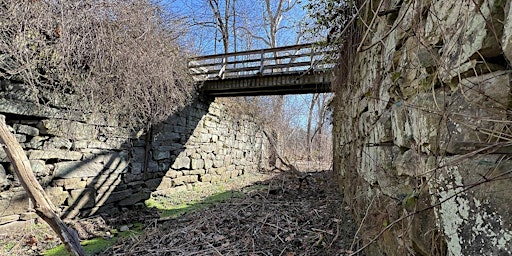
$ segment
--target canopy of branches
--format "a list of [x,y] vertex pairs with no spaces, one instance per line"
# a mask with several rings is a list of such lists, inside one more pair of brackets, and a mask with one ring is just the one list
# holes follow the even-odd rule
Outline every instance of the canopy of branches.
[[[178,40],[184,33],[181,25],[167,16],[153,1],[135,0],[118,1],[102,0],[0,0],[0,80],[29,85],[37,91],[39,102],[64,105],[81,111],[85,113],[99,111],[119,116],[125,121],[124,125],[134,128],[158,122],[184,104],[193,89],[193,84],[189,77],[183,52],[179,45]],[[59,100],[49,95],[63,95],[68,94]],[[63,98],[68,100],[62,104]]]

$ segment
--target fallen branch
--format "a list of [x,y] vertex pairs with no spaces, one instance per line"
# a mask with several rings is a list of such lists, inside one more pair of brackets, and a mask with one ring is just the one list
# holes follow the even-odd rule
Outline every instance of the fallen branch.
[[20,182],[30,198],[34,202],[37,215],[50,225],[50,226],[57,234],[67,249],[74,254],[78,256],[87,256],[81,245],[76,231],[66,226],[60,218],[53,203],[49,200],[41,186],[33,174],[30,163],[22,148],[12,133],[10,133],[5,122],[5,117],[0,115],[0,141],[3,145],[6,153]]

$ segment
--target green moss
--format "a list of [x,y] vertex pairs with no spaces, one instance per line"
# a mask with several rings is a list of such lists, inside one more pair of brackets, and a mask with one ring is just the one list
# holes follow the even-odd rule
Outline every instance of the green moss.
[[[121,237],[127,237],[133,235],[139,235],[142,231],[143,225],[139,223],[133,224],[132,230],[121,232],[117,232],[116,230],[112,230],[111,234],[114,234],[114,237],[110,239],[100,238],[95,238],[90,240],[82,241],[81,244],[88,255],[98,255],[106,249],[110,247]],[[46,251],[42,254],[45,256],[74,256],[65,249],[64,245],[61,245]]]
[[[81,243],[84,248],[84,249],[88,255],[93,255],[101,252],[114,244],[117,239],[112,239],[108,240],[103,238],[97,238],[93,239],[81,242]],[[71,256],[74,255],[70,253],[65,249],[64,245],[60,245],[43,253],[43,255],[48,256]]]
[[13,241],[8,241],[10,242],[6,242],[1,244],[2,248],[2,252],[6,253],[10,251],[15,245],[16,247],[17,242]]

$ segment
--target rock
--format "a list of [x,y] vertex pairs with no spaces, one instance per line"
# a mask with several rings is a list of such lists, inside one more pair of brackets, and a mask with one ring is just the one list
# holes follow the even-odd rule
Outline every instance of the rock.
[[3,188],[10,186],[10,182],[7,177],[6,172],[3,166],[1,164],[0,166],[0,191],[3,191]]
[[51,137],[45,136],[34,136],[30,141],[30,142],[25,143],[25,148],[30,149],[43,149],[44,142],[50,138]]
[[74,209],[90,208],[94,206],[95,206],[95,202],[96,194],[94,189],[88,188],[83,188],[81,189],[74,189],[70,191],[70,197],[67,198],[67,205],[72,207]]
[[54,149],[56,150],[33,150],[27,151],[28,158],[31,160],[39,160],[37,159],[46,160],[50,159],[69,160],[78,160],[82,159],[82,153],[73,151]]
[[69,195],[69,194],[60,187],[45,187],[44,190],[50,200],[54,205],[58,207],[61,205],[63,205]]
[[503,33],[502,42],[502,48],[503,52],[509,63],[512,63],[512,6],[511,2],[507,1],[504,12],[505,12],[505,16]]
[[31,126],[20,124],[14,124],[13,127],[16,132],[16,133],[29,135],[30,136],[38,136],[39,134],[39,130],[36,128]]
[[57,119],[48,119],[41,121],[38,125],[38,127],[43,134],[47,135],[51,135],[68,138],[72,140],[79,140],[92,139],[97,137],[99,133],[95,126],[82,123],[74,121],[63,120]]
[[54,171],[54,177],[59,178],[77,178],[90,177],[94,177],[101,174],[103,170],[104,166],[101,164],[94,162],[89,162],[71,161],[69,162],[64,162],[56,163]]
[[189,157],[182,156],[178,156],[175,161],[172,165],[171,167],[175,170],[184,169],[190,169],[190,167],[191,161]]
[[159,151],[155,150],[154,152],[153,150],[153,159],[156,160],[161,160],[170,158],[170,152],[168,151]]
[[200,159],[192,159],[191,163],[191,167],[193,170],[200,169],[204,168],[205,165],[204,160]]

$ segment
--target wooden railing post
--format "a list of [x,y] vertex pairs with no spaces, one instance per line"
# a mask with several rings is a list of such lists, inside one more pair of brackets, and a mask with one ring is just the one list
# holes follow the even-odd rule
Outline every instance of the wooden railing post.
[[262,48],[261,53],[261,60],[259,72],[259,75],[263,75],[264,67],[264,51]]
[[225,72],[227,67],[227,56],[224,56],[222,59],[222,66],[220,70],[219,71],[218,77],[221,79],[225,78],[224,77]]

